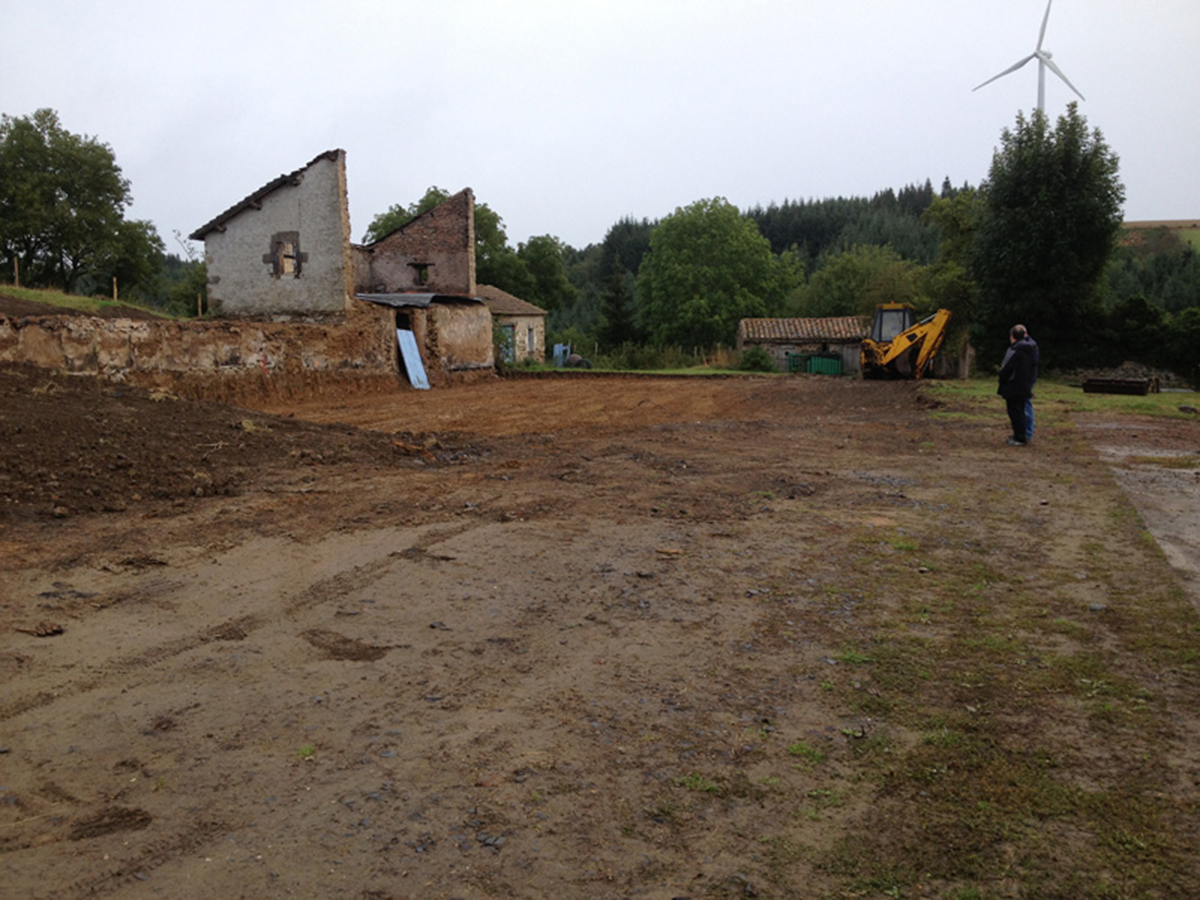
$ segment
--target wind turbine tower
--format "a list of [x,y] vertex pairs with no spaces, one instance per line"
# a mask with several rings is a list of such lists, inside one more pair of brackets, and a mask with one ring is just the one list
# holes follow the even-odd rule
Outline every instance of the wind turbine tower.
[[1038,87],[1037,110],[1044,112],[1045,88],[1045,72],[1047,67],[1055,74],[1081,99],[1086,99],[1053,61],[1051,53],[1042,49],[1051,8],[1052,0],[1048,1],[1035,51],[1003,71],[972,89],[976,91],[990,83],[1021,68],[1034,59],[1038,59]]

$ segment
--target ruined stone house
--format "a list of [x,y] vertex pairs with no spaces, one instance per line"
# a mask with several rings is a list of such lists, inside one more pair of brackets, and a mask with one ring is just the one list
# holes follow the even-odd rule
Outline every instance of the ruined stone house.
[[[345,151],[331,149],[301,168],[272,180],[189,235],[205,243],[210,309],[215,316],[293,322],[342,322],[373,348],[362,360],[381,358],[394,369],[403,367],[397,347],[397,330],[412,332],[431,382],[460,374],[494,370],[491,316],[483,302],[475,298],[474,197],[469,188],[372,244],[351,244],[346,183]],[[343,363],[352,367],[362,362],[352,353]]]
[[294,316],[345,312],[353,281],[344,151],[332,150],[318,156],[302,168],[272,180],[192,233],[189,238],[204,242],[208,277],[209,310],[216,316]]
[[205,244],[211,317],[187,321],[66,317],[0,317],[0,361],[32,362],[41,366],[173,389],[189,395],[230,400],[265,393],[390,389],[405,370],[399,344],[414,348],[431,385],[494,373],[492,314],[475,293],[474,198],[469,188],[373,244],[355,246],[350,239],[344,150],[330,150],[296,170],[273,179],[190,234]]

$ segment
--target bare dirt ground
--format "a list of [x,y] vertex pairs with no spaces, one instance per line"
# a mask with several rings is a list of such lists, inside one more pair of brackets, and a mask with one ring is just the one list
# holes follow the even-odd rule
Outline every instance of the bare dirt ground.
[[[1133,469],[1170,450],[1200,450],[1199,424],[1080,421],[1046,410],[1034,446],[1004,447],[1003,412],[942,409],[914,385],[813,377],[716,379],[604,378],[498,380],[443,390],[241,409],[12,366],[0,370],[0,890],[3,898],[280,897],[1181,897],[1200,892],[1200,743],[1192,584],[1147,535],[1098,447],[1138,447]],[[1180,548],[1196,547],[1184,507],[1171,526]],[[948,763],[958,734],[977,750]]]

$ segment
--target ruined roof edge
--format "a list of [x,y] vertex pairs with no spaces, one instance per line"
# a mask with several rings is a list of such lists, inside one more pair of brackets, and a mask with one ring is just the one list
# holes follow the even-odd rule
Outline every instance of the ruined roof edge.
[[403,224],[380,236],[370,243],[360,246],[369,251],[375,246],[387,238],[406,229],[419,220],[430,215],[436,210],[469,191],[473,194],[472,188],[468,186],[449,196],[441,203],[413,217]]
[[189,235],[190,240],[204,240],[206,234],[216,229],[244,210],[252,208],[264,198],[279,188],[292,183],[308,169],[321,160],[335,161],[345,152],[340,149],[324,151],[306,164],[290,173],[284,174],[272,180]]
[[384,306],[398,308],[413,307],[426,308],[433,302],[438,300],[471,303],[487,306],[480,298],[464,294],[433,293],[421,292],[401,292],[371,293],[355,293],[356,299]]

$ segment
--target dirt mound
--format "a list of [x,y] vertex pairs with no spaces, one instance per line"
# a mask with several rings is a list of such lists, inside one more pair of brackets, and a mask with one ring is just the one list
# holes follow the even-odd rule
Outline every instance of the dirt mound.
[[359,466],[368,469],[435,463],[448,452],[446,445],[405,431],[382,433],[336,425],[321,425],[204,401],[184,400],[166,391],[154,391],[20,365],[0,365],[0,521],[134,511],[158,516],[181,510],[199,498],[237,495],[248,482],[260,486],[272,473],[341,465]]

